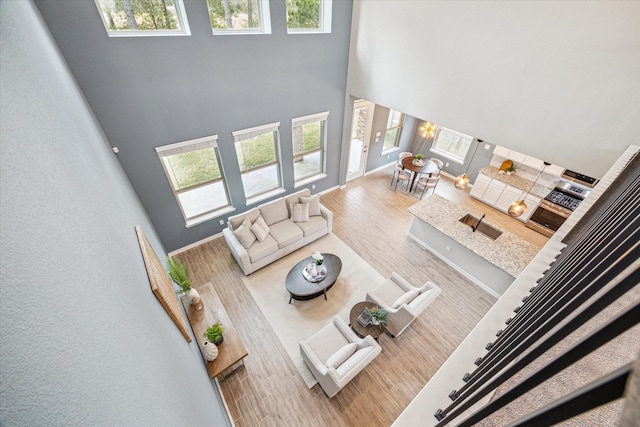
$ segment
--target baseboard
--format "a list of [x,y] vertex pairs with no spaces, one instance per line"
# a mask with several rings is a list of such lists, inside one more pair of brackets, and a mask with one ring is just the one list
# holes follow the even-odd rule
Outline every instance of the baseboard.
[[392,165],[393,165],[398,161],[396,160],[378,167],[369,171],[365,172],[364,176],[368,175],[375,172],[385,169]]
[[213,380],[217,388],[220,397],[222,401],[227,414],[228,419],[232,427],[235,427],[235,424],[227,403],[223,393],[220,387],[219,381],[216,377]]
[[169,252],[168,256],[172,257],[175,255],[185,251],[196,247],[202,244],[215,239],[222,236],[222,232],[213,235],[206,238],[183,247],[171,252]]

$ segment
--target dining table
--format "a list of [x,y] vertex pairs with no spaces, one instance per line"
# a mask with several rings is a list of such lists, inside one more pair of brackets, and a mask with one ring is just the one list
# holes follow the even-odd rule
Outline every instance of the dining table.
[[413,174],[409,187],[408,191],[411,192],[413,191],[415,184],[419,175],[424,174],[431,174],[439,169],[435,162],[431,160],[427,159],[422,159],[424,163],[422,166],[416,166],[413,162],[417,158],[415,156],[410,156],[402,159],[401,163],[403,168],[412,172]]

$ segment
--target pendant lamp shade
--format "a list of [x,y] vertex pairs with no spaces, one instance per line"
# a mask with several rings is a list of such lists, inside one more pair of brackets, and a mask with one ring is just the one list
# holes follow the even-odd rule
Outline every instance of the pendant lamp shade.
[[456,177],[454,183],[455,188],[462,190],[466,188],[469,182],[469,179],[467,173],[472,162],[477,152],[479,145],[484,141],[480,139],[477,139],[477,143],[474,152],[464,173]]
[[544,161],[544,166],[537,176],[535,180],[525,195],[522,200],[517,200],[511,203],[508,209],[508,214],[512,217],[516,218],[521,216],[528,208],[524,200],[531,191],[536,184],[542,174],[544,170],[550,163]]
[[527,210],[527,206],[524,200],[517,200],[513,202],[509,205],[508,211],[509,215],[515,218],[519,217],[520,216]]
[[455,188],[460,189],[465,189],[469,183],[469,179],[466,173],[465,173],[455,178],[454,184]]

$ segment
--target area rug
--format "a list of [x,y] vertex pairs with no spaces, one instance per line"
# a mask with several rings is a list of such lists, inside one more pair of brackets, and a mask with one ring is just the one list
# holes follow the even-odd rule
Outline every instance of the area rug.
[[[331,233],[244,278],[243,281],[309,388],[318,383],[305,365],[299,350],[299,342],[309,337],[326,325],[330,323],[336,314],[348,323],[349,312],[352,306],[365,299],[366,292],[374,288],[385,279],[335,235]],[[322,296],[306,301],[293,301],[288,305],[289,294],[285,286],[285,279],[289,271],[301,260],[311,255],[315,251],[336,254],[342,261],[342,270],[335,284],[327,293],[327,301]]]

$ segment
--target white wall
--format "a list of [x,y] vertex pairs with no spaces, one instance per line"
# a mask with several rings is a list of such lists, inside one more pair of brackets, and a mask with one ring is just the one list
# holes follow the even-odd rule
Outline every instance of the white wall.
[[347,92],[372,101],[509,148],[600,178],[626,148],[640,139],[640,2],[590,1],[517,2],[384,1],[355,1]]
[[104,137],[98,128],[33,3],[25,1],[1,1],[0,6],[0,231],[0,274],[2,296],[0,300],[0,426],[76,425],[135,426],[148,425],[227,425],[219,398],[209,379],[196,344],[186,342],[151,291],[133,225],[140,224],[161,258],[164,252],[153,227]]

